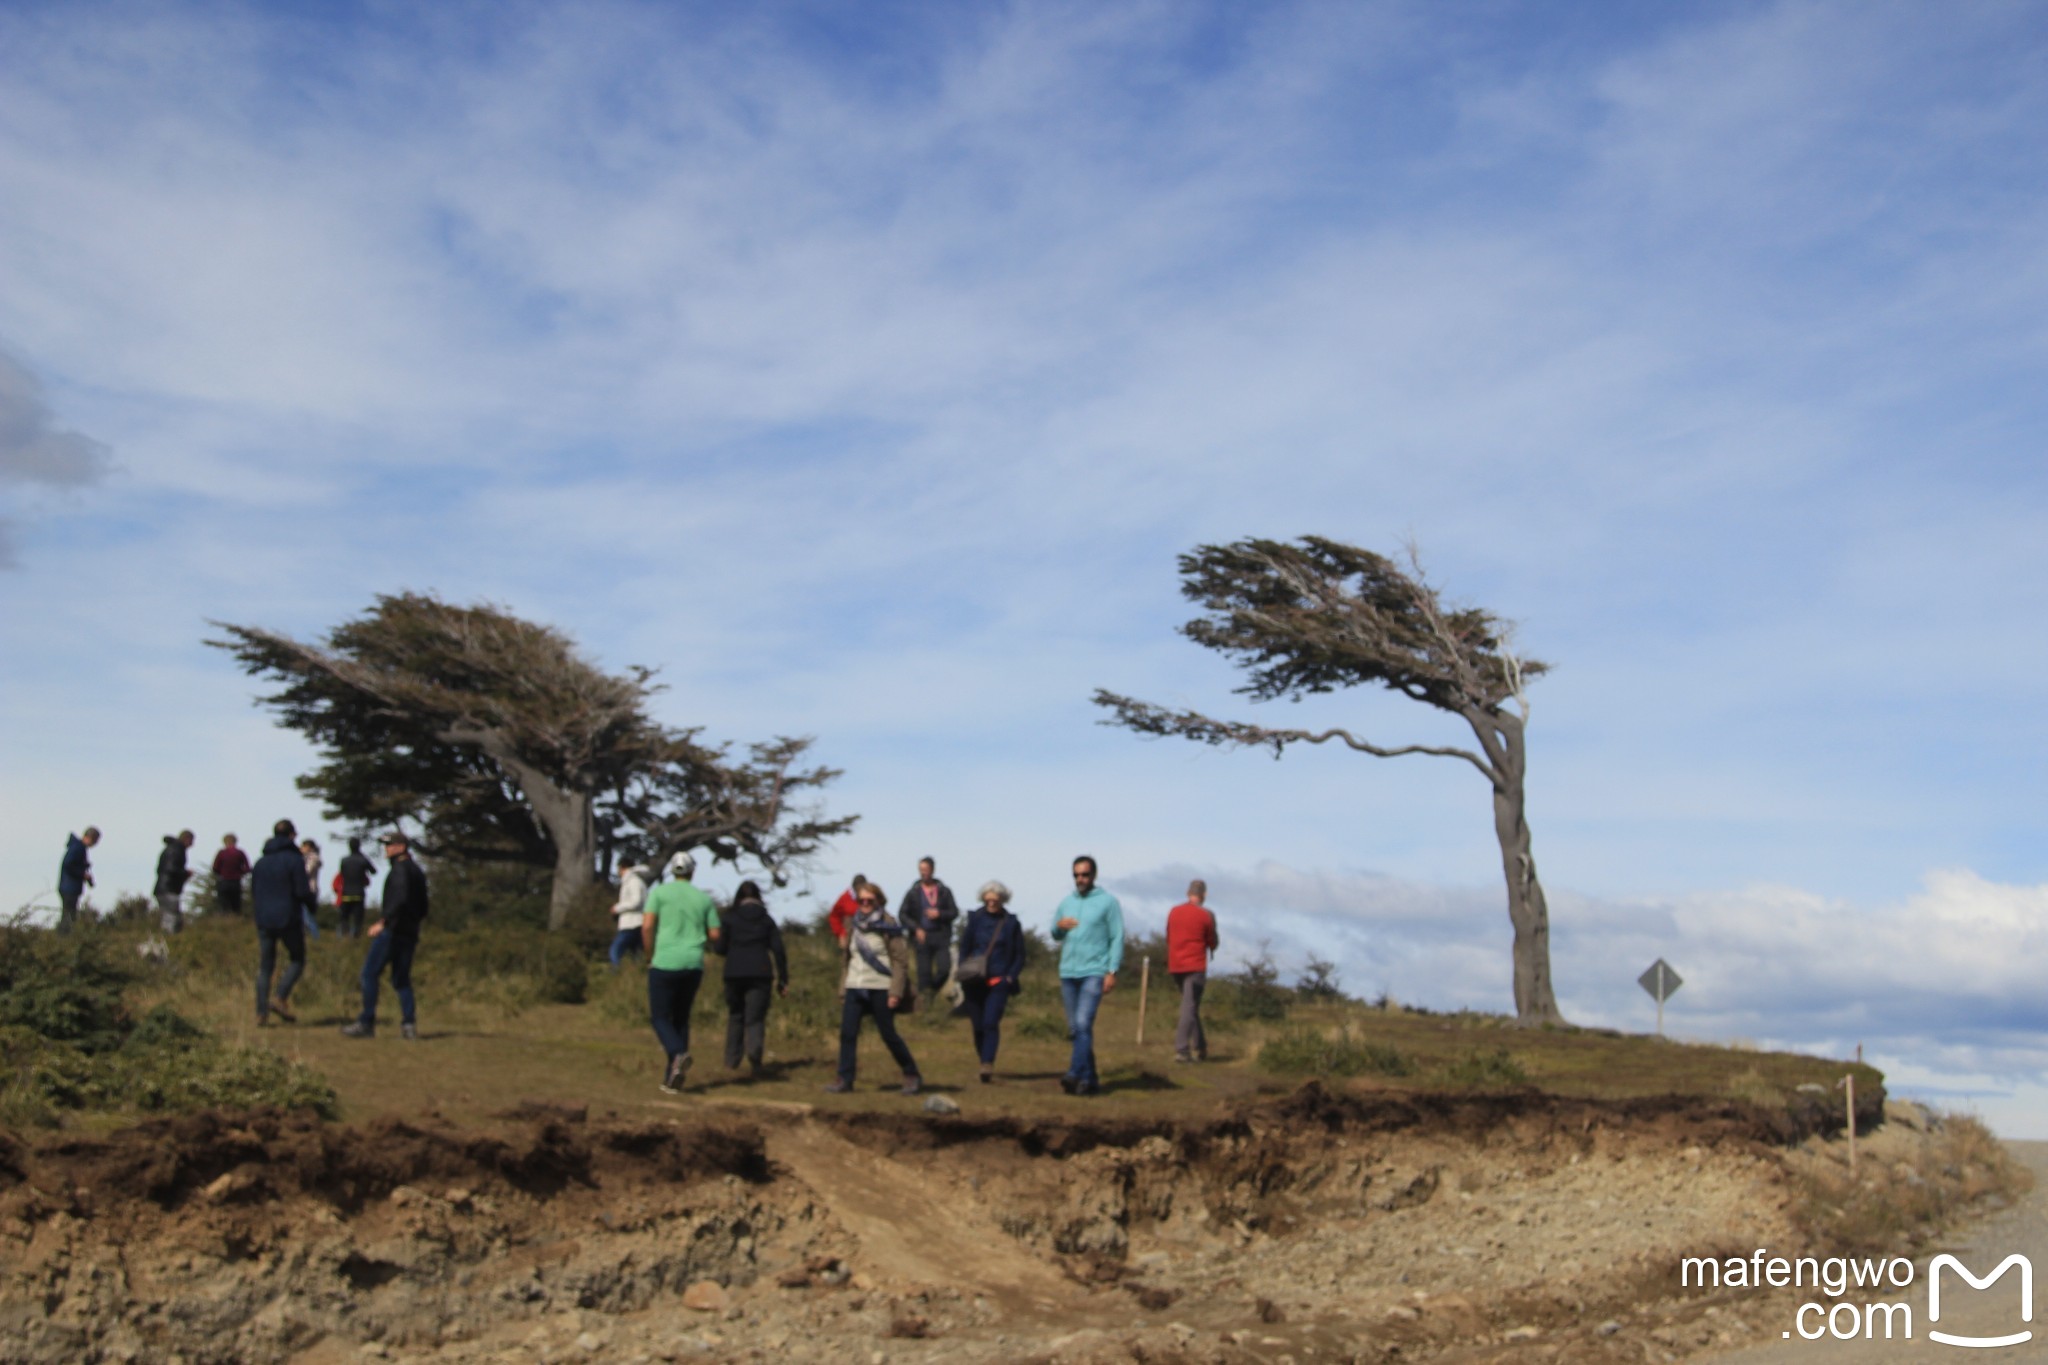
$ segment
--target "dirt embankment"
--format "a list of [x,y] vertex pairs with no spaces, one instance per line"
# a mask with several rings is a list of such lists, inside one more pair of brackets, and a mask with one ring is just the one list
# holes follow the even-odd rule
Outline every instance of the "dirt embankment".
[[1538,1095],[1339,1096],[1314,1086],[1196,1123],[1041,1122],[705,1108],[673,1124],[608,1124],[571,1111],[531,1109],[490,1134],[395,1121],[350,1128],[277,1113],[199,1115],[32,1149],[0,1138],[0,1359],[38,1362],[342,1360],[371,1355],[434,1360],[1143,1360],[1640,1359],[1645,1337],[1683,1318],[1690,1340],[1741,1339],[1737,1318],[1695,1331],[1703,1305],[1677,1299],[1675,1258],[1791,1245],[1795,1175],[1785,1146],[1827,1118],[1678,1099],[1603,1104]]

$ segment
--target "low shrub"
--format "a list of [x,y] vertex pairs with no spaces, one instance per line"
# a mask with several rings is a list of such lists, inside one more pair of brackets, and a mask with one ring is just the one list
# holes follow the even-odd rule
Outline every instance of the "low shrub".
[[1526,1071],[1504,1046],[1487,1051],[1472,1050],[1447,1064],[1444,1069],[1445,1078],[1452,1083],[1477,1086],[1524,1085],[1528,1079]]
[[17,927],[0,929],[0,1106],[0,1124],[49,1127],[73,1110],[161,1111],[223,1106],[309,1107],[329,1117],[337,1111],[334,1091],[315,1073],[265,1050],[231,1046],[162,1003],[136,1021],[125,1004],[122,991],[138,978],[115,957],[116,941],[100,931],[63,936]]
[[1353,1036],[1348,1027],[1333,1034],[1306,1028],[1291,1029],[1266,1042],[1258,1054],[1257,1064],[1262,1070],[1281,1075],[1345,1077],[1368,1074],[1400,1077],[1414,1073],[1414,1062],[1395,1048]]
[[64,936],[21,926],[0,927],[0,1027],[19,1028],[32,1035],[73,1046],[86,1053],[106,1052],[120,1046],[128,1026],[121,995],[136,973],[111,955],[102,934],[86,931]]
[[1217,1014],[1244,1021],[1273,1023],[1285,1020],[1294,993],[1279,983],[1277,969],[1268,957],[1262,954],[1237,973],[1212,979],[1208,988],[1209,1000]]

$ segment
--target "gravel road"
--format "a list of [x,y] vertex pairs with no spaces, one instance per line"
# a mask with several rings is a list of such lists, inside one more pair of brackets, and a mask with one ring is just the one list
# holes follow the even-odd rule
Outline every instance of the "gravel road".
[[[2036,1311],[2032,1322],[2022,1321],[2017,1273],[2009,1271],[1989,1288],[1979,1291],[1945,1270],[1943,1274],[1940,1322],[1929,1323],[1927,1266],[1922,1263],[1911,1287],[1900,1296],[1913,1308],[1913,1338],[1884,1341],[1881,1318],[1875,1339],[1838,1340],[1824,1334],[1820,1340],[1802,1340],[1788,1325],[1786,1338],[1760,1347],[1695,1359],[1718,1365],[1831,1365],[1835,1362],[1882,1365],[1892,1362],[2048,1362],[2048,1311]],[[1974,1274],[1985,1275],[2015,1251],[2028,1257],[2037,1273],[2048,1272],[2048,1142],[2009,1142],[2010,1151],[2035,1175],[2035,1188],[2012,1207],[1977,1224],[1953,1252]],[[1999,1337],[2031,1329],[2034,1339],[2020,1345],[1982,1349],[1961,1349],[1929,1339],[1930,1329],[1956,1336]],[[1807,1314],[1807,1331],[1821,1324],[1817,1315]],[[1837,1320],[1846,1328],[1846,1312]]]

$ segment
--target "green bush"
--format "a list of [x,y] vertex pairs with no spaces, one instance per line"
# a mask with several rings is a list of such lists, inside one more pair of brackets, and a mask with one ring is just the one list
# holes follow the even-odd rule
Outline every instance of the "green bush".
[[128,1025],[121,994],[136,974],[113,957],[103,934],[87,930],[64,936],[22,926],[0,927],[0,1027],[18,1027],[40,1037],[67,1043],[89,1053],[108,1051],[120,1045]]
[[317,1074],[265,1050],[230,1046],[161,1003],[136,1021],[123,1003],[122,990],[137,978],[114,956],[122,942],[101,931],[83,932],[66,937],[18,927],[0,929],[0,1107],[0,1123],[18,1126],[55,1124],[67,1110],[180,1110],[220,1105],[310,1107],[329,1117],[336,1112],[335,1092]]
[[1504,1046],[1489,1051],[1471,1050],[1445,1067],[1446,1078],[1454,1083],[1480,1086],[1524,1084],[1528,1079],[1526,1071]]
[[1342,1077],[1371,1074],[1400,1077],[1412,1074],[1415,1068],[1412,1060],[1392,1047],[1354,1037],[1348,1027],[1334,1035],[1303,1028],[1292,1029],[1267,1042],[1258,1053],[1258,1067],[1273,1074]]
[[1278,1022],[1286,1018],[1294,994],[1279,983],[1279,972],[1263,944],[1259,955],[1246,963],[1239,972],[1216,979],[1209,988],[1220,1013],[1242,1020],[1265,1022]]

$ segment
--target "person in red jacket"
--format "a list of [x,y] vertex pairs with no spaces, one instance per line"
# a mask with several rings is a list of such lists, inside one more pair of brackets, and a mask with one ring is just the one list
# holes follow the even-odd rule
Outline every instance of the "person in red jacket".
[[829,912],[828,926],[835,939],[843,943],[846,936],[848,922],[859,914],[858,894],[869,883],[863,874],[855,874],[849,890],[843,892]]
[[1181,993],[1181,1004],[1175,1038],[1175,1061],[1188,1062],[1207,1059],[1206,1037],[1199,1016],[1209,963],[1219,944],[1214,914],[1205,907],[1206,883],[1198,878],[1189,884],[1187,901],[1170,910],[1166,930],[1167,968]]

